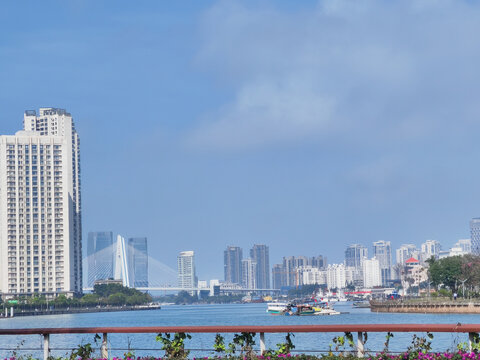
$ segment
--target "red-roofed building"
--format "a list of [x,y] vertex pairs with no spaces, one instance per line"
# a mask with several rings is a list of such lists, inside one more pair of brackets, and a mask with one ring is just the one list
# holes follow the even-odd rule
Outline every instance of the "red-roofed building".
[[405,262],[405,263],[407,266],[410,265],[419,265],[419,260],[416,259],[412,257],[408,259]]
[[402,274],[402,285],[406,291],[410,287],[417,287],[421,282],[427,281],[428,277],[427,273],[427,269],[423,267],[417,259],[411,257],[405,261],[405,265],[404,270]]

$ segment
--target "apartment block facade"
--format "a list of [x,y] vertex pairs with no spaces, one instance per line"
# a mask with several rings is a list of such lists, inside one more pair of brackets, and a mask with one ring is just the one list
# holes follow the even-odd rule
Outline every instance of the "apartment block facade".
[[24,115],[24,130],[12,135],[0,135],[0,291],[6,298],[22,295],[44,294],[50,296],[61,294],[71,295],[82,293],[82,246],[80,159],[80,141],[71,115],[62,109],[52,108],[41,108],[38,115],[35,111],[26,111]]

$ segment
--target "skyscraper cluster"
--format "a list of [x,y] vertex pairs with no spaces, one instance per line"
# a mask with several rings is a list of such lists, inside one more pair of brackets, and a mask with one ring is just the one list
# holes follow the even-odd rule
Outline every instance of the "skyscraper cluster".
[[224,253],[224,279],[226,283],[237,284],[249,289],[270,289],[269,250],[268,246],[260,244],[255,244],[250,250],[250,257],[244,259],[242,248],[234,246],[228,246]]
[[273,288],[280,289],[283,287],[296,287],[300,285],[318,282],[319,271],[325,268],[327,264],[327,260],[323,255],[313,257],[299,256],[291,256],[283,257],[282,263],[273,265],[272,272],[273,284]]

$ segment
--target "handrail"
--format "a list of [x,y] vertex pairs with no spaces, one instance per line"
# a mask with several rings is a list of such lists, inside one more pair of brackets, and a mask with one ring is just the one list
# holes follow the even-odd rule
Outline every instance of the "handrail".
[[228,333],[245,332],[268,333],[283,333],[290,332],[297,333],[320,332],[452,332],[461,333],[480,332],[480,324],[464,324],[459,323],[455,324],[352,324],[330,325],[268,325],[252,326],[248,325],[234,326],[169,326],[157,327],[153,326],[147,327],[87,327],[65,328],[33,328],[11,329],[0,329],[0,335],[19,335],[52,334],[71,334],[94,333],[171,333],[179,332],[190,333]]
[[239,326],[167,326],[157,327],[153,326],[147,327],[87,327],[65,328],[33,328],[11,329],[0,329],[0,335],[42,335],[44,358],[46,360],[50,357],[50,334],[74,334],[97,333],[103,334],[101,349],[102,358],[108,358],[107,339],[108,333],[231,333],[249,332],[260,333],[260,350],[262,354],[265,350],[265,333],[302,333],[357,332],[357,357],[363,357],[365,353],[364,346],[365,339],[364,334],[370,332],[433,332],[469,333],[469,347],[471,348],[477,333],[480,333],[480,324],[464,324],[458,323],[456,324],[353,324],[331,325],[259,325],[251,326],[247,325]]

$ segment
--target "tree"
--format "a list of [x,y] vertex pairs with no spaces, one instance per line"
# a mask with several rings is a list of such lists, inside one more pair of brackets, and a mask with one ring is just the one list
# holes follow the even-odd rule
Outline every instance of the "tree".
[[108,301],[107,301],[109,305],[124,305],[126,302],[126,297],[124,294],[118,293],[114,293],[116,294],[110,294],[112,295],[108,296]]
[[462,275],[462,265],[463,261],[461,256],[453,256],[438,260],[430,259],[428,261],[430,265],[428,270],[429,276],[434,285],[438,286],[443,284],[445,286],[455,291],[456,291],[459,284],[459,280],[463,280]]
[[88,306],[93,306],[99,303],[99,296],[96,294],[86,294],[81,298],[80,302]]

